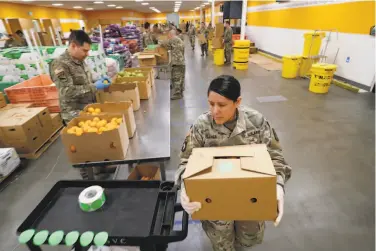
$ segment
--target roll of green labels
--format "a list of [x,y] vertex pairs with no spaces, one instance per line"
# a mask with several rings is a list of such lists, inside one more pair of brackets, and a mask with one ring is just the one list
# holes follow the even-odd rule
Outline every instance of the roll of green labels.
[[80,194],[78,200],[80,208],[85,212],[92,212],[97,210],[101,208],[104,204],[106,200],[105,194],[103,188],[99,186],[92,186],[83,190]]

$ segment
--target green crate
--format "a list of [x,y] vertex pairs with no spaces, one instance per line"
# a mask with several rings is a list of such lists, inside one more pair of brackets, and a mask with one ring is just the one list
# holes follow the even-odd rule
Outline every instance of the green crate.
[[19,84],[16,82],[0,82],[0,92],[3,92],[5,96],[5,92],[4,91],[5,89],[15,85],[15,84]]

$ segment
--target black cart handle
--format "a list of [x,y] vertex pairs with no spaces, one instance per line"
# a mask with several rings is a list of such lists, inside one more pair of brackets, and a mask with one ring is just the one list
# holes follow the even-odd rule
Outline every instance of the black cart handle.
[[169,237],[168,236],[169,242],[175,242],[184,240],[187,237],[188,233],[188,224],[189,216],[187,212],[185,212],[181,204],[182,203],[177,203],[174,208],[175,213],[178,212],[183,211],[182,220],[182,230],[178,231],[171,231]]

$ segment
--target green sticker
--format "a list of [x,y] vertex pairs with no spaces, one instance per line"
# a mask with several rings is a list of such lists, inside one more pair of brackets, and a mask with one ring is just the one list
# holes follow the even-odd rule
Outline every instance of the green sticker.
[[48,243],[49,241],[49,245],[54,246],[56,246],[60,244],[63,239],[64,235],[64,232],[62,231],[57,231],[53,233],[52,233],[49,238]]
[[77,231],[73,231],[71,232],[70,232],[66,235],[65,239],[65,243],[67,246],[71,246],[75,244],[77,241],[79,237],[79,232]]
[[33,244],[37,246],[39,246],[45,243],[48,237],[49,232],[47,230],[43,230],[35,234],[35,235],[33,239]]
[[80,237],[80,243],[82,247],[86,247],[90,245],[93,240],[94,236],[94,233],[90,231],[86,231],[88,232],[84,232]]
[[232,162],[223,162],[219,164],[218,168],[220,173],[227,173],[232,171],[233,167],[233,166]]
[[21,244],[25,244],[30,241],[33,236],[35,232],[35,230],[34,229],[30,229],[28,230],[27,230],[21,233],[18,239]]
[[99,232],[101,233],[97,233],[94,239],[94,242],[95,246],[103,246],[107,243],[108,237],[108,233],[106,232]]

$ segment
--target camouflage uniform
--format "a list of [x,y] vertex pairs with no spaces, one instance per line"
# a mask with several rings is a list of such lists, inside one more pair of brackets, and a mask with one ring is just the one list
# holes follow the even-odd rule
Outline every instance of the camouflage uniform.
[[[84,62],[72,58],[67,50],[66,52],[52,62],[50,70],[51,77],[59,91],[59,102],[62,118],[66,124],[75,117],[78,116],[79,112],[88,104],[97,102],[95,95],[96,89],[92,81],[92,78],[90,70]],[[88,179],[87,169],[80,169],[81,176],[85,179]]]
[[208,55],[208,46],[207,42],[209,33],[209,31],[206,27],[200,29],[199,33],[204,35],[206,40],[206,43],[201,43],[201,50],[203,56],[205,54]]
[[184,43],[181,39],[176,36],[176,37],[170,39],[162,42],[161,45],[171,51],[171,74],[172,90],[172,94],[171,99],[178,99],[183,97],[183,92],[185,89],[185,64],[184,47]]
[[226,63],[231,63],[231,59],[232,41],[232,37],[233,33],[231,28],[226,28],[224,34],[224,41],[225,53],[225,57]]
[[196,49],[195,48],[195,43],[196,29],[192,23],[189,29],[189,37],[190,43],[192,47],[192,50]]
[[[285,161],[280,147],[278,138],[274,130],[269,124],[262,114],[252,109],[240,106],[238,110],[237,115],[237,119],[233,122],[220,125],[215,124],[213,118],[209,112],[202,114],[196,121],[191,128],[189,133],[185,140],[180,154],[181,162],[178,170],[176,174],[176,184],[184,186],[181,182],[181,177],[184,172],[188,159],[192,152],[192,149],[198,147],[210,147],[227,146],[251,144],[266,144],[277,174],[277,183],[283,186],[291,175],[291,169]],[[235,251],[235,244],[244,247],[249,247],[262,242],[264,233],[265,226],[264,222],[252,221],[203,221],[202,225],[213,246],[214,251]],[[229,124],[233,123],[233,126],[229,126]]]
[[182,33],[177,36],[184,42],[184,37],[183,33]]
[[147,48],[149,44],[150,45],[153,45],[154,43],[154,38],[152,34],[152,32],[151,34],[148,30],[147,32],[144,32],[143,35],[143,48]]

